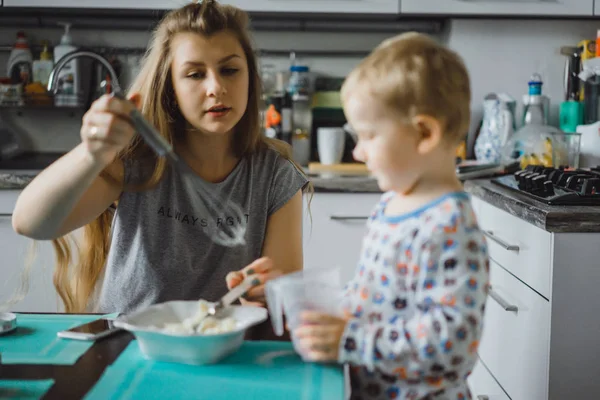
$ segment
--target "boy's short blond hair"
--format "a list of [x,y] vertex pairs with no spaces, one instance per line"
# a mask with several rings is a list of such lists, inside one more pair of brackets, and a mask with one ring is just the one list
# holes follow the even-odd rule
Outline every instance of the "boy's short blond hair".
[[398,116],[409,124],[416,115],[429,115],[445,123],[445,136],[454,143],[463,139],[469,129],[471,92],[468,72],[461,58],[458,54],[425,35],[416,33],[405,33],[384,41],[349,74],[342,88],[341,96],[344,102],[351,93],[359,94],[364,90],[378,99],[386,106],[396,111]]

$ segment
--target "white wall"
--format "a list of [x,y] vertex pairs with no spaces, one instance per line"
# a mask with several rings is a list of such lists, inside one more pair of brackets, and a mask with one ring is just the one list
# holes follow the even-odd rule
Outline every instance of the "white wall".
[[544,80],[543,93],[551,97],[552,105],[552,118],[557,124],[558,105],[563,99],[563,75],[566,58],[559,53],[560,46],[573,46],[583,39],[595,39],[596,32],[600,27],[600,21],[520,20],[454,20],[448,38],[449,46],[459,52],[465,60],[471,76],[473,96],[474,120],[481,109],[480,103],[487,93],[495,91],[507,92],[521,103],[522,96],[527,93],[527,83],[532,72],[539,72]]
[[[440,38],[463,56],[471,74],[473,97],[474,124],[480,118],[481,102],[485,94],[494,91],[504,91],[516,98],[520,104],[522,95],[527,92],[527,81],[533,72],[540,72],[544,79],[543,92],[552,98],[553,119],[556,120],[557,106],[562,99],[563,87],[562,77],[565,59],[559,52],[560,46],[573,45],[585,38],[593,38],[600,25],[597,21],[525,20],[486,20],[467,19],[451,21],[449,30]],[[257,47],[267,49],[320,49],[369,50],[390,35],[384,34],[357,34],[293,32],[256,32],[255,37]],[[43,136],[44,140],[33,140],[42,149],[50,144],[55,151],[63,143],[67,148],[78,140],[78,118],[57,113],[45,115],[46,122],[42,126],[38,119],[25,122],[27,116],[15,120],[22,121],[35,136]],[[148,32],[78,31],[74,26],[72,36],[83,44],[129,47],[144,47],[149,37]],[[316,72],[336,76],[345,76],[360,59],[356,58],[321,57],[303,60]],[[55,44],[60,38],[60,29],[27,30],[31,41],[38,44],[41,39],[48,39]],[[16,29],[0,29],[0,45],[13,42]],[[263,60],[283,69],[287,68],[288,60],[284,58]],[[5,71],[8,53],[0,53],[0,74]],[[60,140],[53,140],[54,136],[60,136]],[[131,58],[130,63],[135,64],[136,60]]]

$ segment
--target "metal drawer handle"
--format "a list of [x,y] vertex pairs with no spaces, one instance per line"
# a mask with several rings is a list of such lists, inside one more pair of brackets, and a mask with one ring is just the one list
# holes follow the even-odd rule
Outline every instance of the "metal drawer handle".
[[485,395],[478,395],[477,398],[477,400],[488,400],[490,399],[489,396]]
[[494,235],[492,231],[483,231],[484,235],[488,238],[495,242],[505,249],[509,251],[512,251],[519,252],[520,248],[516,245],[511,245]]
[[363,216],[341,216],[331,215],[330,218],[332,220],[338,221],[355,220],[368,220],[369,217]]
[[493,290],[491,286],[488,287],[488,292],[489,296],[495,300],[505,311],[513,312],[517,312],[518,311],[518,307],[516,305],[512,305],[500,296],[497,292]]

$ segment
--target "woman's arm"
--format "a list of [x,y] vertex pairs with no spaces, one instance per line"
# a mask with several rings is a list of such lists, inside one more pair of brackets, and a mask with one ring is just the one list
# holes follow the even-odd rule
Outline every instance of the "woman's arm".
[[268,220],[262,255],[273,260],[275,268],[285,274],[301,270],[303,266],[302,225],[302,192],[298,191],[286,204],[270,216]]
[[265,238],[262,253],[263,257],[241,270],[230,273],[226,278],[228,287],[232,288],[240,284],[246,277],[255,275],[257,280],[256,286],[249,291],[245,297],[244,305],[249,301],[261,306],[265,304],[264,291],[265,283],[269,280],[281,275],[297,271],[302,269],[303,261],[302,236],[302,192],[298,191],[287,203],[271,215],[268,220]]
[[[92,161],[87,155],[81,144],[43,171],[23,190],[18,199],[13,212],[12,222],[14,230],[19,234],[39,240],[46,240],[58,238],[90,222],[110,206],[120,196],[123,171],[122,161],[118,160],[106,168]],[[115,179],[109,179],[100,174],[103,170]]]
[[139,101],[139,95],[130,96],[132,102],[121,100],[111,95],[104,95],[93,103],[84,116],[80,133],[82,140],[81,144],[40,173],[21,193],[14,209],[12,221],[14,230],[19,234],[36,239],[55,239],[90,222],[99,215],[118,198],[122,190],[123,178],[123,163],[116,158],[119,152],[126,147],[136,133],[128,115]]

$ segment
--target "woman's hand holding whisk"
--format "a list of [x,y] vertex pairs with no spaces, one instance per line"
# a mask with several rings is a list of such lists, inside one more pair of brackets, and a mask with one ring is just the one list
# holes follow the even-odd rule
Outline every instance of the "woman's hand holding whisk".
[[135,135],[135,130],[129,117],[130,112],[140,103],[140,95],[134,94],[129,96],[129,101],[120,99],[111,95],[104,95],[95,101],[83,117],[83,123],[80,131],[81,139],[90,157],[101,165],[105,166],[109,164],[114,160],[118,153],[126,147]]

